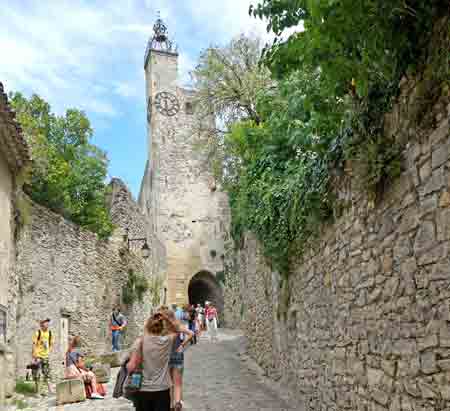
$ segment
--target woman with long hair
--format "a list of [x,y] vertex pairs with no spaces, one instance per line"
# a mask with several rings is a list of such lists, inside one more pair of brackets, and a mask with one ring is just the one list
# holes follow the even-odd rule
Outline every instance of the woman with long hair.
[[169,370],[169,360],[173,345],[177,337],[178,326],[176,322],[168,316],[166,311],[159,311],[150,317],[145,324],[144,335],[136,340],[132,352],[130,360],[127,365],[128,373],[132,373],[141,365],[143,370],[143,382],[140,390],[136,395],[133,402],[137,411],[170,411],[170,394],[171,380]]
[[97,382],[95,374],[87,369],[84,364],[83,355],[76,349],[80,347],[80,336],[76,336],[69,342],[69,347],[66,353],[65,368],[65,378],[70,379],[81,379],[85,384],[90,386],[91,394],[91,399],[103,399],[104,397],[98,393],[97,386]]
[[172,398],[173,408],[176,411],[182,411],[182,388],[183,382],[184,360],[184,349],[185,347],[193,337],[194,333],[182,323],[176,320],[174,311],[168,311],[168,316],[176,326],[177,336],[170,355],[169,366],[171,376],[173,384]]

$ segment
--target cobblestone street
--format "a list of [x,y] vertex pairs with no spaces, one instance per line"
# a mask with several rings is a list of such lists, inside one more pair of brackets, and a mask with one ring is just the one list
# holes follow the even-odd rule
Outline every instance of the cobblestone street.
[[[250,411],[275,410],[280,411],[289,409],[285,402],[265,384],[253,367],[248,367],[245,361],[240,360],[244,339],[240,334],[230,331],[221,331],[219,335],[219,342],[214,344],[203,338],[198,345],[192,347],[186,353],[185,385],[184,392],[184,410],[217,411],[229,410]],[[108,387],[108,394],[106,400],[94,400],[56,407],[54,399],[50,399],[50,407],[44,401],[39,405],[33,405],[33,411],[134,411],[130,402],[122,398],[118,400],[111,398],[112,385],[115,380],[115,373]]]

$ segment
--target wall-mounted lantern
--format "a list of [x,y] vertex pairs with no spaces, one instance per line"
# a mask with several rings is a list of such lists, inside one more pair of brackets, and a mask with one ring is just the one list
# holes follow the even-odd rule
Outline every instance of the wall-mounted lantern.
[[150,254],[150,248],[148,244],[147,239],[146,237],[142,238],[129,238],[128,233],[129,235],[129,230],[127,227],[126,232],[123,239],[127,241],[128,250],[130,251],[130,248],[131,242],[138,241],[144,242],[141,248],[142,256],[145,259],[149,258]]

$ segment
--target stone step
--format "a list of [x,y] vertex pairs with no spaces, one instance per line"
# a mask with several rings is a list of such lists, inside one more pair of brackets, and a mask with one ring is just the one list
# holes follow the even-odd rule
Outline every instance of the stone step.
[[98,383],[105,384],[109,382],[111,377],[111,368],[110,364],[93,364],[92,369],[93,373],[97,376],[96,377]]

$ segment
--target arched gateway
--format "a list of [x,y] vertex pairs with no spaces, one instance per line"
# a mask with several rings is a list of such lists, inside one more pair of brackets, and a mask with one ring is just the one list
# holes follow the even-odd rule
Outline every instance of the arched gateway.
[[223,312],[224,302],[223,291],[221,285],[214,275],[207,271],[200,271],[191,278],[188,288],[189,304],[204,304],[205,301],[210,301],[215,305],[220,314]]

